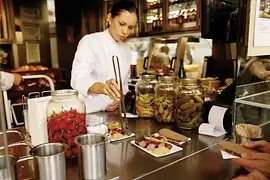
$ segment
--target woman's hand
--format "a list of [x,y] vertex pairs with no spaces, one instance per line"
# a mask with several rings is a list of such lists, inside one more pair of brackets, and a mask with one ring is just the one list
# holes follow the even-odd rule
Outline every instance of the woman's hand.
[[250,149],[255,149],[260,151],[263,152],[270,154],[270,143],[266,142],[268,141],[260,140],[262,141],[253,141],[241,144],[244,146]]
[[120,99],[120,90],[119,86],[114,79],[109,79],[111,80],[107,80],[104,86],[103,90],[104,94],[109,96],[109,97],[115,101],[117,101],[117,103]]
[[267,178],[262,174],[258,171],[253,171],[247,175],[241,175],[231,180],[265,180],[269,179]]
[[255,170],[259,171],[261,173],[265,176],[269,178],[270,178],[270,154],[266,153],[245,153],[240,155],[243,158],[232,159],[233,162],[238,165],[243,167],[250,172],[252,172]]
[[115,101],[113,103],[108,105],[105,109],[107,111],[113,111],[117,109],[118,107],[118,103],[119,102]]

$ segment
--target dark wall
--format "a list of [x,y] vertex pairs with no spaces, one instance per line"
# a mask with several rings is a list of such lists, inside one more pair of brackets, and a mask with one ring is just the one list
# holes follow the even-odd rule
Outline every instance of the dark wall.
[[[59,0],[55,0],[56,18],[56,31],[57,35],[58,55],[59,67],[61,71],[61,88],[70,88],[70,81],[72,64],[75,52],[76,52],[77,45],[79,41],[83,35],[89,33],[99,31],[99,14],[102,10],[102,0],[68,0],[63,1]],[[87,29],[86,33],[82,33],[82,25],[82,17],[85,16],[87,22],[85,24]]]

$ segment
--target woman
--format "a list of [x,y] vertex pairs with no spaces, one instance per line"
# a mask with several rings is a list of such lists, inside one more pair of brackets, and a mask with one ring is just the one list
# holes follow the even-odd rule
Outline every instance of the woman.
[[[128,89],[128,80],[130,72],[131,56],[131,51],[122,41],[128,37],[132,33],[136,26],[138,17],[136,6],[130,1],[120,1],[114,4],[108,16],[109,27],[104,31],[84,36],[79,42],[73,63],[72,71],[71,84],[72,88],[78,90],[86,105],[86,109],[87,113],[95,112],[103,110],[114,111],[118,106],[118,102],[120,98],[120,93],[127,93]],[[112,58],[114,55],[118,56],[120,65],[124,92],[120,92],[119,86],[114,79],[115,77],[113,69]]]
[[16,73],[9,73],[1,71],[0,74],[0,80],[1,90],[6,90],[10,89],[14,84],[16,86],[20,84],[23,80],[22,76]]

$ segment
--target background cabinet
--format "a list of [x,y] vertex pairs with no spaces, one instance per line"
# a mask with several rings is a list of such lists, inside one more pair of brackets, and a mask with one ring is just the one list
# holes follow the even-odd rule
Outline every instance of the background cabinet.
[[9,0],[0,0],[0,44],[11,44],[14,36],[14,23],[10,23],[12,22],[13,15],[13,12],[10,11],[13,11],[12,4],[13,3]]
[[189,31],[191,30],[196,31],[200,30],[200,0],[140,0],[139,6],[140,20],[140,35],[146,35],[158,33],[170,32]]

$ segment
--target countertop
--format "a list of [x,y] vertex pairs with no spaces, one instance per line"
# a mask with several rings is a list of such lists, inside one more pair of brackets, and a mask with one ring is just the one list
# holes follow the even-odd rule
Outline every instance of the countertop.
[[[99,179],[116,179],[120,178],[121,180],[138,179],[153,179],[157,180],[170,179],[212,180],[226,180],[236,176],[242,173],[247,173],[241,168],[236,166],[229,160],[223,160],[219,149],[217,143],[222,140],[231,138],[228,135],[217,138],[198,134],[197,131],[178,130],[170,124],[165,124],[157,123],[154,119],[136,118],[129,118],[129,129],[137,135],[142,134],[151,134],[156,132],[160,129],[166,127],[177,131],[191,138],[191,141],[182,145],[183,151],[181,151],[171,155],[159,158],[154,157],[131,144],[130,141],[136,138],[135,137],[115,142],[111,142],[106,146],[107,166],[107,174]],[[67,180],[79,180],[77,164],[77,159],[70,160],[67,160]],[[107,123],[112,123],[121,120],[117,113],[112,113],[100,112],[94,114],[104,118]],[[270,124],[263,126],[264,139],[268,141],[270,140],[270,128]],[[23,169],[21,173],[25,174],[26,173]]]

